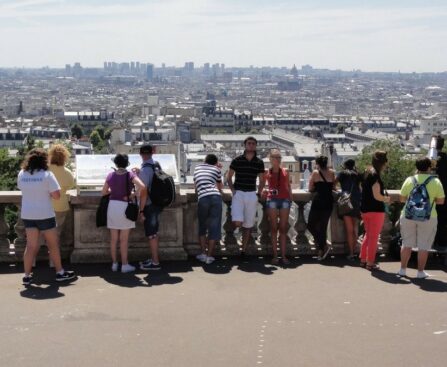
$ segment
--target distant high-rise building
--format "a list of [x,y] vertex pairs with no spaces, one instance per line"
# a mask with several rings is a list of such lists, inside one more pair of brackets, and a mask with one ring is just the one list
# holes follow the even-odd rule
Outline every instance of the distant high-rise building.
[[294,64],[291,70],[291,72],[290,72],[293,77],[297,77],[298,75],[298,71],[295,64]]
[[72,71],[71,70],[71,66],[70,64],[66,64],[65,67],[65,75],[67,76],[71,76]]
[[108,64],[105,60],[103,64],[103,69],[106,71],[108,68]]
[[135,68],[136,66],[136,73],[140,73],[140,62],[137,61],[136,64]]
[[153,64],[148,63],[146,69],[146,78],[148,81],[152,81],[153,79]]
[[184,70],[187,75],[191,75],[194,71],[194,62],[185,62],[184,69]]
[[130,68],[131,74],[134,74],[135,72],[135,62],[133,61],[131,61]]
[[204,74],[209,74],[210,72],[210,63],[205,63],[203,69]]

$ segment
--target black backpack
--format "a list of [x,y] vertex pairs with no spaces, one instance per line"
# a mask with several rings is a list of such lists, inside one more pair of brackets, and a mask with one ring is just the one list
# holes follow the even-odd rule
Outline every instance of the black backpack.
[[147,163],[143,164],[143,167],[150,167],[153,169],[154,173],[150,189],[148,186],[149,195],[151,202],[155,205],[161,207],[166,207],[172,204],[175,200],[176,193],[175,188],[175,184],[173,178],[169,175],[163,171],[159,163],[155,161],[155,164]]

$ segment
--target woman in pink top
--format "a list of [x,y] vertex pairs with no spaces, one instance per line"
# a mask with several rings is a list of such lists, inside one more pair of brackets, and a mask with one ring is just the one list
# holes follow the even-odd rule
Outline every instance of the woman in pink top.
[[107,214],[107,226],[110,230],[111,236],[111,243],[112,271],[118,271],[117,250],[118,238],[120,242],[120,249],[122,265],[121,270],[122,273],[133,272],[136,268],[128,263],[128,241],[130,229],[135,227],[135,223],[126,217],[125,212],[130,198],[134,195],[133,190],[134,184],[137,188],[137,192],[140,193],[140,209],[143,210],[147,199],[147,192],[146,187],[136,174],[126,169],[130,163],[126,154],[117,154],[113,161],[118,169],[108,175],[102,190],[102,195],[110,195],[110,199]]
[[292,199],[292,194],[288,172],[285,168],[281,167],[281,152],[277,149],[272,149],[269,156],[271,165],[271,169],[267,170],[265,175],[268,189],[263,191],[263,197],[267,199],[266,206],[268,213],[271,230],[273,257],[272,264],[279,264],[278,251],[278,228],[283,265],[286,265],[290,263],[286,256],[286,245],[288,225],[288,221]]

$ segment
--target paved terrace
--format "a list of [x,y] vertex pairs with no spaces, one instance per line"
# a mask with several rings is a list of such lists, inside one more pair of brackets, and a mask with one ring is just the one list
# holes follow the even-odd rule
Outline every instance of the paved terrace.
[[[1,301],[0,362],[1,367],[26,366],[197,366],[429,366],[447,366],[447,271],[437,258],[431,258],[428,270],[435,276],[425,280],[397,278],[394,274],[400,264],[382,260],[382,270],[372,273],[348,263],[341,257],[332,258],[320,265],[309,256],[295,259],[290,267],[284,268],[268,265],[267,260],[260,258],[242,264],[236,259],[220,259],[214,264],[202,266],[194,260],[165,263],[161,272],[128,274],[112,273],[106,264],[79,264],[71,266],[79,273],[79,279],[73,284],[61,286],[53,282],[53,273],[43,261],[35,271],[37,284],[26,289],[20,284],[22,273],[21,264],[0,264]],[[416,269],[409,269],[409,275],[415,277]]]

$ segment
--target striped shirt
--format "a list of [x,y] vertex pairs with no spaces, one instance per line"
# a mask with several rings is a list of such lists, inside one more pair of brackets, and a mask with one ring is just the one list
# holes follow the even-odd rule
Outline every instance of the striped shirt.
[[220,195],[220,192],[215,184],[221,182],[221,173],[220,169],[216,166],[204,163],[197,166],[194,171],[194,181],[199,200],[204,197],[212,195]]
[[264,173],[265,169],[264,166],[264,162],[255,155],[250,161],[244,155],[240,155],[234,159],[231,163],[230,168],[235,172],[235,176],[234,189],[246,192],[256,191],[256,180],[259,174]]

